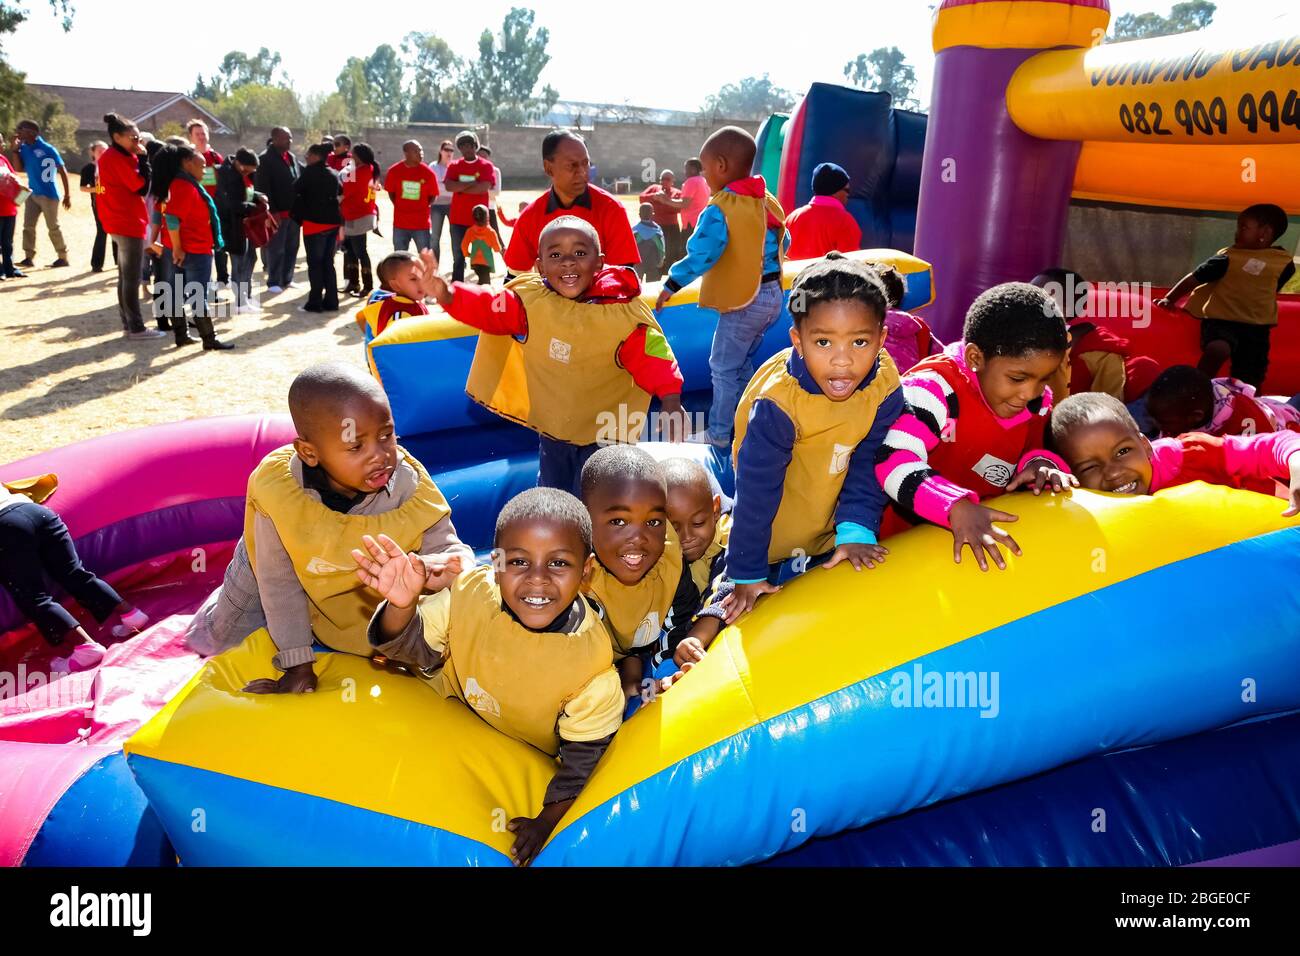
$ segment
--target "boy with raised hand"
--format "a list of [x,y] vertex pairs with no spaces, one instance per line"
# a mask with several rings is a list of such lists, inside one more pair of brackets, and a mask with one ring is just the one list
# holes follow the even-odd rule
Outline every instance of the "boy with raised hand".
[[252,693],[298,693],[315,689],[313,639],[335,650],[370,656],[366,630],[377,601],[355,578],[351,550],[364,534],[385,534],[423,558],[428,588],[441,588],[463,568],[474,567],[474,553],[458,539],[445,498],[421,464],[397,445],[388,399],[377,382],[358,367],[342,363],[320,363],[300,372],[290,387],[288,404],[297,435],[294,442],[268,454],[249,477],[243,533],[221,585],[192,619],[186,642],[200,654],[214,654],[237,644],[259,627],[265,627],[277,649],[271,663],[284,672],[280,678],[255,680],[244,689]]

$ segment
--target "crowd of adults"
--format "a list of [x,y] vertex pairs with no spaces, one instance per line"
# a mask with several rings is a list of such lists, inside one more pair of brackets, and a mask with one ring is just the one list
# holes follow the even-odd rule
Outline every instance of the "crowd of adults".
[[[233,312],[259,311],[252,280],[260,247],[265,291],[271,296],[299,286],[294,278],[300,250],[305,251],[309,289],[303,312],[334,312],[342,294],[368,298],[376,286],[368,240],[382,234],[376,197],[383,190],[393,203],[392,250],[440,250],[445,226],[450,238],[453,281],[464,281],[470,237],[483,236],[500,252],[510,275],[533,268],[541,228],[559,215],[576,215],[595,226],[607,264],[635,266],[644,279],[658,279],[659,270],[680,259],[711,194],[698,158],[686,160],[682,185],[668,168],[640,194],[642,220],[634,231],[623,202],[591,182],[592,164],[584,138],[574,130],[554,129],[542,140],[542,165],[551,187],[511,217],[497,207],[503,180],[487,146],[468,130],[440,143],[432,164],[416,139],[403,143],[401,159],[381,171],[373,148],[342,133],[309,145],[304,160],[295,155],[291,130],[276,126],[260,153],[241,148],[224,157],[210,146],[208,126],[199,118],[189,122],[185,135],[158,140],[118,114],[107,114],[108,139],[91,145],[91,162],[81,170],[80,191],[89,195],[96,228],[90,263],[92,272],[102,272],[110,247],[118,272],[117,294],[123,333],[132,338],[157,338],[173,332],[179,345],[189,343],[188,328],[197,327],[205,348],[226,349],[211,326],[212,307],[224,287]],[[72,194],[63,156],[41,136],[37,123],[26,120],[17,125],[12,165],[0,135],[0,280],[19,278],[35,263],[38,223],[43,219],[56,256],[51,269],[70,265],[58,213],[71,208]],[[845,208],[850,184],[843,169],[828,162],[814,172],[812,202],[789,214],[790,258],[810,258],[860,247],[860,230]],[[22,260],[13,262],[17,204],[23,204]],[[141,299],[151,299],[156,328],[146,327]],[[340,249],[345,286],[338,290],[334,261]],[[500,235],[500,221],[514,227],[507,245]],[[483,282],[490,273],[475,258],[474,271]],[[183,294],[197,285],[203,295]],[[25,188],[15,174],[26,173]]]

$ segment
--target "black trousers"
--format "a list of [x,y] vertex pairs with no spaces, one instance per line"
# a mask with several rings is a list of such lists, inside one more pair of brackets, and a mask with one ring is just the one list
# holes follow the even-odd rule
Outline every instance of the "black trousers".
[[[102,270],[105,264],[106,253],[108,245],[108,237],[103,227],[98,214],[97,207],[92,199],[92,212],[96,228],[96,235],[93,243],[90,263],[93,270],[97,272]],[[118,253],[115,243],[112,248],[112,252],[114,263],[118,263]]]
[[54,511],[34,503],[21,503],[0,511],[0,580],[22,612],[35,624],[49,644],[58,645],[78,624],[75,618],[54,599],[46,580],[46,575],[64,589],[101,623],[107,620],[123,600],[112,587],[85,568],[76,552],[66,525]]

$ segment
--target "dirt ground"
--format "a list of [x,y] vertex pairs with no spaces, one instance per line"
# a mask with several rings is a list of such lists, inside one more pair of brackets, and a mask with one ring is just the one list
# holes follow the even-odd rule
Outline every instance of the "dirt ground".
[[[295,281],[301,285],[274,296],[262,295],[263,313],[216,318],[218,335],[237,347],[231,352],[203,352],[198,345],[177,349],[170,338],[134,342],[123,337],[116,304],[116,272],[110,256],[102,273],[92,274],[88,265],[95,232],[87,195],[75,192],[72,212],[61,211],[60,223],[69,246],[70,268],[48,269],[55,256],[43,223],[38,223],[36,264],[25,279],[0,281],[0,462],[8,462],[90,437],[160,423],[214,415],[283,411],[290,380],[305,366],[325,359],[364,363],[362,336],[353,318],[359,301],[348,297],[337,315],[298,312],[307,295],[305,259],[301,251]],[[383,238],[370,236],[369,251],[375,261],[390,249],[391,210],[385,197],[380,197]],[[513,213],[520,200],[535,198],[538,190],[502,193],[501,207]],[[449,270],[451,261],[448,233],[444,230],[440,260]],[[15,261],[22,258],[20,212],[15,245]],[[253,280],[261,280],[260,263]]]

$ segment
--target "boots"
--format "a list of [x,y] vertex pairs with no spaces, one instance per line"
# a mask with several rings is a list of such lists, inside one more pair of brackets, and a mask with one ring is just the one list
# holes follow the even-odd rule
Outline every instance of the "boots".
[[339,290],[341,294],[352,295],[360,295],[359,262],[350,256],[345,255],[343,266],[343,271],[347,284],[344,289]]
[[[176,347],[193,344],[196,340],[188,334],[189,323],[183,313],[177,317],[160,317],[159,322],[160,328],[170,328],[174,333]],[[163,326],[162,322],[167,322],[169,326]]]
[[204,350],[230,350],[235,347],[231,344],[220,341],[216,336],[212,320],[209,316],[195,316],[195,325],[201,336]]
[[369,264],[364,264],[360,269],[362,285],[356,294],[367,301],[373,289],[373,281],[372,270]]

